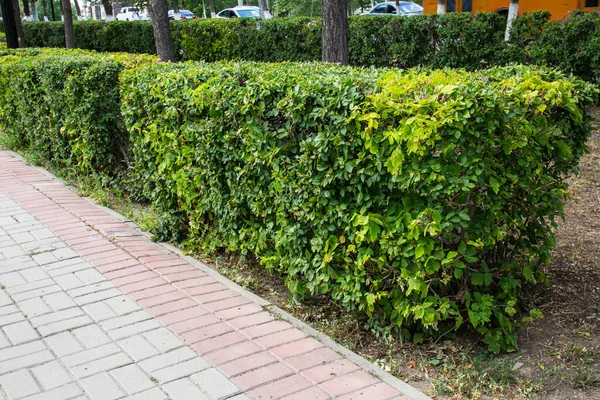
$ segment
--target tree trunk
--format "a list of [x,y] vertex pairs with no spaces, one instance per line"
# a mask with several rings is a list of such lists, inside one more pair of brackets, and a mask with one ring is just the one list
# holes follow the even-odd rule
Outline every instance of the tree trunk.
[[14,11],[13,2],[9,0],[1,0],[0,3],[3,18],[3,22],[7,43],[7,48],[19,48],[19,40],[18,35],[17,28],[14,16]]
[[44,21],[45,21],[44,17],[48,17],[47,16],[46,0],[42,0],[42,16],[41,20]]
[[445,14],[446,12],[446,0],[438,0],[437,9],[437,14]]
[[210,12],[211,18],[215,18],[217,13],[216,14],[215,0],[209,0],[210,10]]
[[23,0],[23,11],[25,15],[25,16],[29,17],[31,14],[28,0]]
[[[33,21],[39,21],[37,6],[36,2],[32,1],[31,6],[31,10]],[[29,0],[24,0],[24,2],[27,2]]]
[[75,5],[76,9],[76,14],[79,18],[81,16],[81,12],[80,7],[78,3],[78,0],[74,0]]
[[179,13],[179,4],[178,0],[173,0],[172,3],[172,5],[174,13]]
[[12,4],[14,13],[15,22],[17,33],[17,35],[19,39],[19,43],[21,48],[27,47],[24,36],[24,32],[22,27],[20,9],[18,0],[4,0],[7,1],[12,1]]
[[260,18],[264,20],[266,18],[265,16],[265,12],[269,12],[267,2],[266,0],[259,0],[259,4]]
[[75,48],[74,34],[73,27],[73,18],[71,0],[62,0],[62,13],[64,21],[65,41],[66,48]]
[[102,4],[104,7],[106,15],[113,15],[113,7],[111,1],[112,0],[102,0]]
[[400,4],[399,0],[396,0],[395,3],[396,10],[396,14],[399,15],[401,14],[400,9]]
[[510,3],[508,16],[505,34],[505,41],[509,41],[510,39],[510,31],[512,27],[512,25],[514,21],[517,17],[519,5],[519,0],[511,0]]
[[175,60],[174,47],[169,23],[167,3],[163,0],[150,0],[150,4],[152,11],[152,22],[156,47],[157,53],[160,56],[161,60],[166,62],[170,61],[174,62]]
[[346,15],[346,0],[323,0],[322,5],[322,18],[323,22],[322,33],[322,62],[336,63],[348,65],[348,19]]

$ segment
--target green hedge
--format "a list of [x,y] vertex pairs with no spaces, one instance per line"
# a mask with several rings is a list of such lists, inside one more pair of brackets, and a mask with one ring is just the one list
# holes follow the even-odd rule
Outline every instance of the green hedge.
[[83,52],[61,53],[8,51],[0,54],[0,129],[21,147],[33,149],[49,162],[86,171],[110,172],[124,157],[114,137],[128,138],[131,157],[126,184],[133,195],[150,199],[162,217],[163,233],[186,241],[190,246],[205,251],[220,249],[254,253],[265,267],[282,273],[291,292],[300,297],[325,293],[346,307],[368,313],[372,329],[381,334],[396,333],[419,341],[425,335],[437,336],[472,325],[493,351],[515,348],[519,293],[524,283],[544,280],[539,266],[548,262],[554,241],[552,230],[568,193],[565,178],[576,169],[590,131],[586,108],[596,94],[589,84],[547,69],[510,66],[482,72],[451,71],[395,71],[344,67],[314,63],[265,64],[246,62],[155,64],[152,59],[99,55]]
[[135,56],[127,54],[110,54],[100,55],[84,51],[50,50],[32,50],[23,51],[7,50],[1,51],[0,74],[0,129],[14,149],[30,149],[38,159],[81,173],[110,172],[123,165],[128,154],[128,139],[120,115],[120,93],[119,78],[124,68],[132,68],[141,63],[156,62],[155,56]]
[[[83,49],[105,52],[123,52],[156,54],[152,25],[150,23],[141,21],[128,22],[124,21],[115,21],[108,23],[96,21],[74,21],[74,34],[76,47]],[[31,47],[65,47],[64,28],[62,22],[25,22],[23,26],[26,44]]]
[[285,64],[221,63],[149,66],[124,73],[122,107],[135,155],[133,180],[146,183],[142,189],[162,213],[168,229],[187,238],[188,245],[207,251],[217,248],[254,253],[265,267],[282,273],[290,290],[297,295],[328,294],[346,307],[367,312],[377,333],[402,330],[407,336],[438,335],[471,323],[493,351],[515,348],[515,318],[519,293],[524,282],[539,282],[544,278],[537,266],[549,262],[555,216],[561,213],[567,191],[566,176],[576,169],[590,131],[584,107],[592,101],[593,90],[583,82],[546,70],[511,67],[476,74],[463,71],[405,72],[354,69],[316,64]]
[[[592,82],[600,82],[600,13],[574,12],[563,21],[549,21],[549,13],[535,13],[519,17],[514,25],[511,43],[504,42],[505,17],[496,13],[428,15],[405,18],[390,16],[373,17],[357,16],[349,18],[349,45],[350,63],[355,66],[457,68],[472,70],[504,65],[514,62],[553,66]],[[260,21],[249,20],[199,19],[188,21],[173,21],[171,25],[178,57],[182,60],[210,61],[239,60],[272,62],[285,61],[318,61],[321,57],[321,19],[295,18]],[[151,22],[104,22],[82,21],[74,23],[76,45],[81,48],[102,51],[122,51],[153,54],[155,50]],[[61,47],[65,45],[62,22],[23,23],[26,39],[31,47]]]

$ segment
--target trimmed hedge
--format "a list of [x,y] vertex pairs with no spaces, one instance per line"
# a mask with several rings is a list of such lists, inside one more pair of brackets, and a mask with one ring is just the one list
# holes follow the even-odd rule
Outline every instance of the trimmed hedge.
[[555,216],[560,215],[567,193],[566,177],[576,169],[591,130],[586,110],[596,93],[591,85],[547,69],[511,66],[482,72],[367,70],[313,63],[264,64],[241,62],[154,64],[152,59],[135,60],[126,65],[113,57],[76,52],[69,58],[8,51],[0,58],[1,96],[0,128],[16,143],[33,148],[51,163],[104,172],[123,156],[110,139],[124,122],[132,156],[128,186],[134,195],[152,199],[171,238],[178,236],[196,249],[253,252],[265,267],[282,273],[295,296],[328,295],[345,306],[369,314],[372,329],[381,334],[398,333],[418,341],[425,335],[437,336],[472,325],[493,351],[515,349],[519,292],[524,283],[544,280],[539,266],[549,261]]
[[576,169],[590,131],[585,109],[594,95],[589,85],[551,71],[514,67],[469,74],[464,71],[408,72],[361,70],[316,64],[282,64],[221,63],[147,66],[124,73],[123,114],[130,133],[135,158],[133,180],[146,183],[142,193],[152,199],[171,231],[181,234],[191,246],[207,251],[217,248],[254,253],[265,267],[282,273],[290,290],[298,296],[328,294],[347,307],[368,313],[376,332],[398,331],[417,340],[424,334],[435,336],[471,323],[493,351],[515,348],[514,326],[520,285],[544,279],[538,266],[549,261],[555,215],[561,214],[567,188],[564,178]]
[[[563,21],[550,21],[548,12],[535,13],[519,17],[514,25],[511,43],[504,42],[505,17],[495,13],[428,15],[400,18],[393,16],[370,17],[357,16],[349,18],[349,46],[350,64],[357,66],[368,66],[410,68],[415,67],[479,69],[505,65],[514,62],[553,66],[592,82],[600,82],[600,16],[599,12],[587,13],[575,11]],[[178,57],[182,60],[210,61],[239,60],[272,62],[287,61],[319,61],[321,57],[321,19],[294,18],[259,21],[250,20],[200,19],[188,21],[172,21],[171,25]],[[151,23],[143,21],[129,22],[111,22],[75,21],[74,26],[76,47],[101,51],[126,51],[154,54],[155,48]],[[27,43],[34,47],[64,47],[63,25],[59,22],[23,23]]]
[[119,78],[124,68],[132,68],[139,64],[157,62],[156,57],[147,55],[113,54],[101,55],[80,50],[73,51],[28,49],[24,51],[6,50],[0,52],[0,103],[0,129],[14,149],[29,149],[41,160],[82,173],[110,173],[117,168],[124,165],[128,152],[128,139],[120,115],[120,93]]

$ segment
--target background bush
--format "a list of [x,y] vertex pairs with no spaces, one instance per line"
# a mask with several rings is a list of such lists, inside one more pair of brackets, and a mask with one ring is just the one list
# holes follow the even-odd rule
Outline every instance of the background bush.
[[[416,67],[480,69],[509,64],[513,62],[557,67],[564,72],[571,73],[591,82],[600,82],[600,16],[599,12],[585,13],[576,11],[562,21],[550,21],[547,11],[520,16],[514,24],[510,43],[504,42],[505,17],[495,13],[428,15],[407,18],[390,16],[373,17],[357,16],[349,18],[349,47],[350,63],[355,66],[365,66],[411,68]],[[288,61],[319,61],[321,57],[321,19],[292,18],[261,21],[250,20],[200,19],[185,21],[171,21],[171,27],[179,59],[201,61],[239,60],[273,62]],[[76,47],[101,51],[121,51],[155,54],[155,49],[151,23],[146,21],[114,22],[74,21]],[[33,47],[64,47],[64,34],[62,22],[23,23],[27,43]]]
[[[590,131],[586,107],[596,95],[591,85],[547,69],[511,66],[480,72],[358,69],[318,63],[288,63],[276,64],[241,62],[158,64],[149,56],[103,55],[82,51],[13,51],[0,52],[0,128],[16,147],[31,149],[47,162],[85,172],[111,174],[130,153],[129,173],[124,182],[134,196],[150,199],[160,214],[164,235],[185,240],[191,247],[207,252],[223,249],[256,255],[263,265],[284,275],[289,289],[298,297],[326,294],[348,308],[368,313],[373,330],[380,334],[397,333],[416,340],[472,326],[493,351],[515,349],[519,294],[523,284],[545,279],[539,267],[548,262],[554,242],[552,230],[568,193],[565,178],[576,169]],[[129,151],[123,151],[121,143],[129,143]]]

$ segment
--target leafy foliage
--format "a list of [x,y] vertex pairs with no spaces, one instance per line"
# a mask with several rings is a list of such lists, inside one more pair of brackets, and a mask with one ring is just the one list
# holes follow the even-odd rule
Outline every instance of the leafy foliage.
[[[35,50],[0,52],[0,128],[15,148],[32,148],[43,161],[89,173],[109,174],[129,156],[130,175],[124,179],[132,196],[150,199],[160,214],[160,237],[181,240],[207,253],[219,249],[255,254],[263,265],[286,276],[286,284],[297,297],[327,294],[346,307],[369,314],[373,330],[381,334],[397,333],[418,341],[425,336],[439,336],[471,325],[494,352],[516,348],[514,333],[519,323],[519,292],[524,284],[544,281],[542,266],[548,262],[554,242],[553,229],[567,195],[566,177],[576,170],[590,132],[586,107],[597,94],[590,84],[548,69],[512,66],[480,72],[357,69],[317,63],[288,63],[276,64],[240,62],[157,64],[152,56],[108,55],[81,51]],[[527,318],[540,317],[534,309]]]
[[564,178],[576,169],[590,131],[584,108],[593,98],[591,86],[548,70],[511,67],[470,74],[463,71],[411,72],[360,70],[317,64],[286,64],[216,63],[141,67],[124,73],[123,114],[130,132],[135,160],[134,180],[147,183],[141,190],[163,213],[171,231],[187,236],[189,244],[208,252],[218,248],[257,254],[262,264],[287,276],[286,283],[298,297],[327,293],[347,307],[372,315],[373,329],[399,331],[417,341],[425,335],[439,335],[469,324],[479,332],[493,351],[514,349],[518,294],[523,284],[545,279],[538,267],[549,261],[555,215],[560,215],[567,188]]
[[23,51],[6,50],[1,53],[0,74],[2,107],[0,111],[0,129],[15,149],[30,148],[40,159],[49,161],[60,167],[71,168],[84,173],[101,172],[110,173],[119,163],[123,163],[127,149],[127,136],[120,117],[119,78],[124,67],[132,67],[142,62],[151,62],[156,59],[152,56],[137,56],[117,54],[109,55],[98,55],[84,51],[48,50],[32,50]]
[[[357,66],[397,67],[402,68],[424,67],[439,68],[451,67],[472,70],[505,65],[515,62],[556,67],[567,73],[572,73],[590,82],[598,82],[600,78],[600,16],[598,12],[586,13],[575,11],[563,21],[550,21],[547,11],[521,16],[514,23],[510,44],[504,41],[505,17],[495,13],[428,15],[410,17],[382,16],[354,16],[349,19],[349,44],[350,64]],[[181,60],[209,61],[238,60],[273,62],[286,61],[317,61],[321,59],[321,19],[301,17],[275,19],[263,21],[247,20],[202,19],[170,22],[178,55]],[[146,21],[105,23],[92,21],[76,21],[74,25],[76,46],[81,48],[102,51],[123,51],[139,53],[156,53],[151,23]],[[36,22],[23,24],[27,43],[34,47],[64,47],[64,31],[61,23]]]

